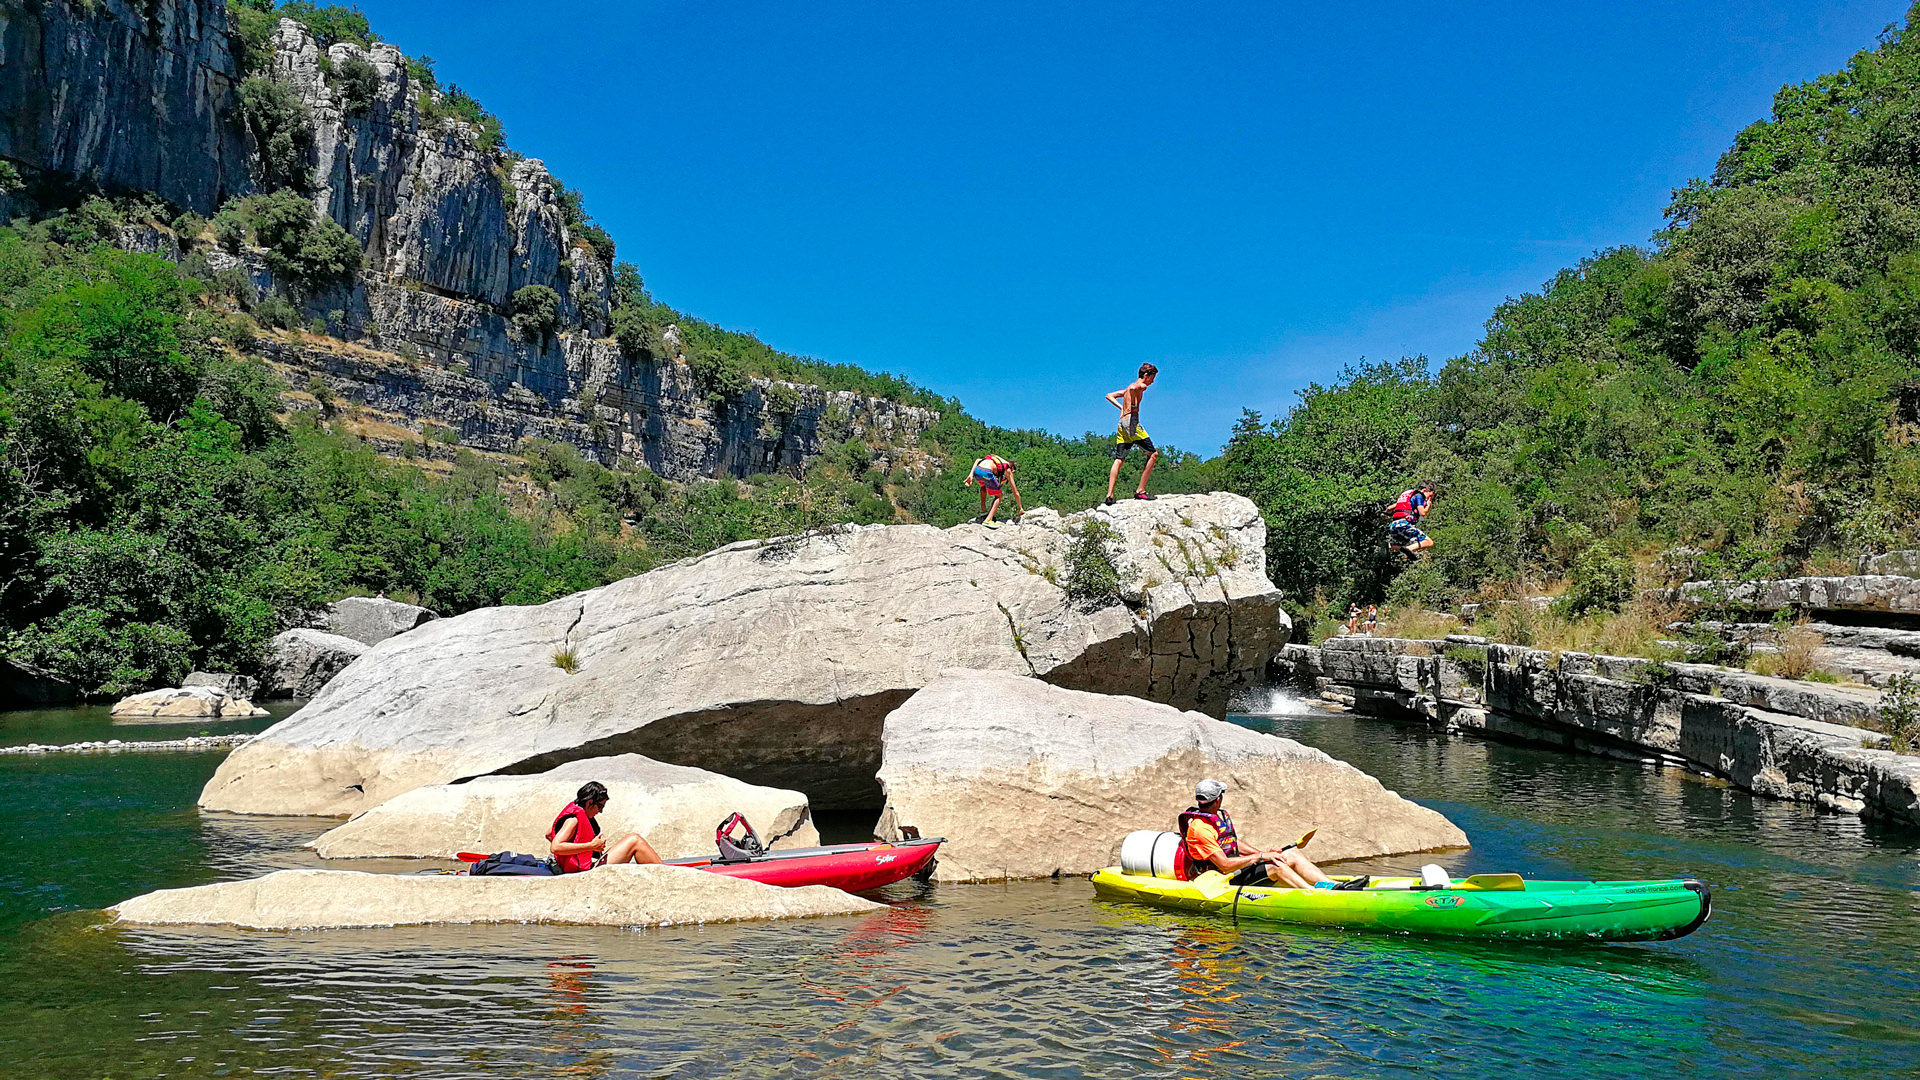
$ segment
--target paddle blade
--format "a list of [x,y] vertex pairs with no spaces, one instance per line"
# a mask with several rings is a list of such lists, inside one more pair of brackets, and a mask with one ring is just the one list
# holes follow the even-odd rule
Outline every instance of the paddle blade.
[[1230,879],[1217,871],[1209,870],[1192,880],[1191,884],[1206,901],[1218,899],[1232,890]]
[[487,854],[478,853],[472,852],[458,852],[455,857],[459,860],[466,863],[477,863],[491,857]]
[[1456,884],[1455,888],[1464,888],[1483,891],[1525,891],[1524,879],[1516,873],[1488,874],[1470,876],[1462,882]]
[[1317,833],[1317,827],[1307,831],[1297,842],[1296,846],[1303,849]]

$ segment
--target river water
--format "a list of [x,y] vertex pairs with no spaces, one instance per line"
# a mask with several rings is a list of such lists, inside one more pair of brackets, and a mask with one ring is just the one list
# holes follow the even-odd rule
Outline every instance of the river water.
[[[0,757],[0,831],[13,855],[0,870],[0,1077],[540,1077],[895,1076],[934,1077],[1489,1076],[1916,1076],[1920,1061],[1920,834],[1761,799],[1675,771],[1444,736],[1390,723],[1316,712],[1278,698],[1275,714],[1237,719],[1327,750],[1455,819],[1476,842],[1449,869],[1573,877],[1699,876],[1715,887],[1715,917],[1691,938],[1663,944],[1547,946],[1477,944],[1255,926],[1096,902],[1085,879],[992,886],[894,886],[887,911],[859,918],[645,930],[505,926],[282,933],[104,928],[93,909],[153,888],[209,881],[310,861],[296,847],[323,827],[313,821],[202,817],[192,803],[219,754]],[[0,744],[130,736],[94,712],[0,715]],[[167,738],[232,726],[140,733]]]

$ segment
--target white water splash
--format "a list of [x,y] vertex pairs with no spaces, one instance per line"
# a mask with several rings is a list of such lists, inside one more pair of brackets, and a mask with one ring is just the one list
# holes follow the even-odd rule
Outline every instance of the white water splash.
[[1294,688],[1278,685],[1269,685],[1246,690],[1235,696],[1230,708],[1233,713],[1252,716],[1303,716],[1324,715],[1325,711],[1318,703],[1304,696]]

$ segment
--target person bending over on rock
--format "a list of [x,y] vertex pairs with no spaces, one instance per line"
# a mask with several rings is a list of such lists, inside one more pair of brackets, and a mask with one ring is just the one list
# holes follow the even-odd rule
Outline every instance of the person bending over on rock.
[[1125,388],[1106,395],[1106,399],[1120,409],[1121,416],[1112,451],[1114,460],[1110,470],[1109,484],[1104,505],[1112,505],[1115,501],[1113,493],[1121,468],[1133,449],[1140,448],[1148,454],[1134,499],[1151,500],[1155,497],[1147,492],[1148,481],[1158,456],[1157,449],[1139,422],[1141,402],[1145,391],[1157,379],[1157,368],[1149,362],[1140,366],[1137,379]]
[[1402,493],[1389,511],[1390,521],[1388,543],[1389,549],[1398,551],[1409,564],[1414,561],[1418,552],[1432,547],[1433,541],[1418,527],[1432,508],[1434,489],[1432,483],[1424,482]]
[[556,818],[548,834],[551,853],[560,874],[587,871],[599,865],[624,863],[657,864],[663,861],[643,837],[634,832],[610,844],[597,823],[597,817],[609,801],[609,789],[595,780],[584,785],[578,791],[575,801],[567,805]]
[[[969,485],[977,484],[981,487],[980,500],[983,517],[982,523],[988,527],[998,527],[994,518],[1001,505],[1003,483],[1012,490],[1016,501],[1017,515],[1023,515],[1024,511],[1014,474],[1017,465],[1012,461],[990,453],[975,462],[965,482]],[[989,495],[992,500],[991,508],[987,507]]]
[[1203,779],[1195,787],[1196,806],[1179,816],[1179,831],[1185,844],[1189,879],[1210,867],[1228,876],[1231,885],[1278,885],[1296,888],[1330,887],[1332,881],[1291,843],[1276,850],[1253,850],[1241,844],[1222,802],[1227,787],[1215,779]]

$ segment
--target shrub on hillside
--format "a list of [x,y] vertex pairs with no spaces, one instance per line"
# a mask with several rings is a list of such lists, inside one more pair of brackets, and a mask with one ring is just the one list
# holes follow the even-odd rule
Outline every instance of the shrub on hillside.
[[1563,616],[1576,617],[1599,611],[1617,611],[1634,597],[1634,567],[1631,561],[1605,545],[1593,545],[1577,557],[1569,574],[1567,591],[1554,601],[1554,610]]
[[364,113],[372,104],[378,95],[380,84],[379,75],[372,63],[362,56],[355,55],[351,57],[335,71],[335,79],[339,86],[344,110],[350,114]]
[[360,243],[329,217],[318,215],[303,197],[285,190],[251,198],[241,204],[246,222],[265,250],[270,269],[305,287],[319,287],[344,282],[360,269],[364,256]]
[[512,295],[510,304],[512,322],[521,335],[528,340],[541,339],[555,332],[560,324],[560,299],[557,293],[548,286],[535,284],[523,287]]
[[1121,601],[1122,572],[1115,551],[1122,540],[1116,530],[1105,520],[1092,518],[1073,528],[1065,556],[1065,575],[1061,584],[1069,598],[1088,610],[1109,606]]
[[269,186],[288,186],[304,190],[310,182],[308,162],[313,150],[313,132],[311,118],[306,106],[285,85],[265,74],[245,78],[240,89],[242,111],[258,145],[264,180]]

